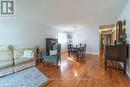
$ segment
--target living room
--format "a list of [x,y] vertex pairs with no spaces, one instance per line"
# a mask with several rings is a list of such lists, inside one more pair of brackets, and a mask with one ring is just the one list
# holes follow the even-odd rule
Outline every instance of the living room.
[[[130,5],[130,0],[110,0],[106,1],[100,0],[97,1],[93,0],[52,0],[43,1],[39,0],[10,0],[13,2],[8,2],[8,0],[0,0],[1,7],[0,22],[0,57],[1,55],[0,62],[0,81],[4,83],[0,83],[0,87],[13,87],[17,86],[18,87],[39,87],[45,81],[46,85],[44,84],[45,87],[66,87],[64,86],[73,87],[79,87],[77,86],[86,87],[95,87],[99,86],[114,87],[130,87],[130,62],[129,58],[127,59],[126,70],[126,74],[119,70],[108,68],[105,71],[104,64],[104,59],[103,55],[100,55],[100,27],[106,25],[114,24],[116,26],[117,22],[121,20],[121,21],[126,20],[126,35],[127,33],[126,43],[129,44],[130,36],[129,34],[130,30],[130,9],[129,11]],[[50,38],[57,39],[61,46],[61,62],[58,63],[58,69],[54,64],[50,63],[44,64],[44,60],[42,59],[46,53],[47,46],[46,45],[46,38]],[[77,60],[77,58],[73,58],[73,56],[68,57],[68,51],[67,47],[68,35],[72,35],[72,42],[75,48],[79,44],[87,45],[85,52],[87,56],[82,59]],[[33,50],[32,54],[37,47],[41,54],[41,59],[36,58],[35,61],[30,61],[30,59],[23,60],[28,62],[21,64],[17,58],[14,54],[18,50],[23,50],[22,54],[23,53],[29,50]],[[8,69],[10,70],[13,69],[9,75],[8,71],[2,69],[10,65],[3,66],[2,59],[4,57],[2,49],[5,53],[10,51],[4,51],[8,50],[8,46],[13,52],[12,57],[11,64],[13,64],[13,67]],[[17,75],[21,74],[21,72],[29,73],[31,71],[36,71],[30,75],[30,81],[27,81],[27,77],[20,85],[15,79],[20,80],[25,79],[21,75],[20,79],[17,79],[20,77],[18,76],[15,78],[14,74],[18,73]],[[8,82],[12,76],[14,83]],[[34,73],[40,73],[36,75],[39,77],[35,76]],[[31,57],[31,60],[37,55]],[[32,70],[29,71],[30,66]],[[6,6],[7,4],[7,9],[5,10]],[[37,81],[36,78],[40,78]],[[6,74],[8,75],[3,75]],[[32,74],[32,78],[31,77]],[[32,79],[32,83],[31,80]]]

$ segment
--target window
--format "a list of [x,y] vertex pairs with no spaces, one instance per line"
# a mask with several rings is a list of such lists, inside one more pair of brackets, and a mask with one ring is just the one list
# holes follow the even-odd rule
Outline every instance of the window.
[[64,33],[58,32],[58,42],[62,44],[68,43],[67,42],[67,37],[66,33]]

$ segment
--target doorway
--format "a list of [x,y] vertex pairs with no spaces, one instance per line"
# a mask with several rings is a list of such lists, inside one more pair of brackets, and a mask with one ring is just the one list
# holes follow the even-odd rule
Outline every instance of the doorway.
[[103,54],[105,46],[106,45],[111,45],[112,43],[112,34],[101,34],[101,46],[100,53]]
[[100,55],[103,55],[104,53],[105,45],[109,45],[114,44],[115,36],[115,25],[104,25],[106,26],[101,26],[99,31],[100,33]]

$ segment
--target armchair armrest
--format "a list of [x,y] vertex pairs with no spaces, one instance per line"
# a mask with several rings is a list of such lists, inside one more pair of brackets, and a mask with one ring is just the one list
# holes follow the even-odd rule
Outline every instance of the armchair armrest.
[[58,57],[56,56],[58,55],[52,55],[50,56],[46,55],[48,56],[45,55],[42,57],[43,61],[52,62],[57,62]]
[[46,53],[45,55],[49,55],[51,53],[47,52]]

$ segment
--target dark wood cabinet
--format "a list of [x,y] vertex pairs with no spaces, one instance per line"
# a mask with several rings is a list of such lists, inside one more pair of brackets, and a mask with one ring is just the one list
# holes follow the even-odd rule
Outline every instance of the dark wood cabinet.
[[[105,56],[104,54],[105,58],[105,67],[106,69],[108,60],[116,62],[122,62],[123,64],[123,69],[119,69],[122,70],[123,70],[124,73],[126,73],[126,63],[128,56],[128,45],[126,44],[119,44],[117,45],[106,45],[105,48]],[[112,67],[118,69],[120,68],[118,68],[114,66]]]

